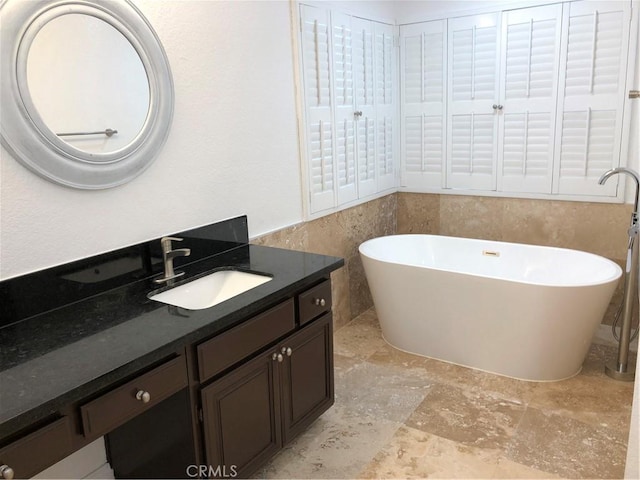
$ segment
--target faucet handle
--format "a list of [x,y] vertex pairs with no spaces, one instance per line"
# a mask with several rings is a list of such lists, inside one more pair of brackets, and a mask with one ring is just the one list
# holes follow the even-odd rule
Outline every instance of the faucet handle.
[[183,238],[175,237],[162,237],[161,240],[161,242],[172,241],[181,241],[185,240]]
[[183,238],[173,237],[162,237],[161,240],[161,246],[164,253],[171,251],[172,247],[171,243],[173,242],[171,241],[183,241]]

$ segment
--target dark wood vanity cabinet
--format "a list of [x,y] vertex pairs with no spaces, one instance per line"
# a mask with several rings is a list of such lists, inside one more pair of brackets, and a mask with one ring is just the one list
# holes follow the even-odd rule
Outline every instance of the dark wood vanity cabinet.
[[[205,387],[201,391],[205,455],[209,475],[213,477],[235,476],[246,478],[309,425],[334,403],[332,329],[332,317],[328,309],[330,302],[325,301],[322,309],[315,312],[321,316],[314,319],[304,318],[305,325],[252,359]],[[298,323],[300,323],[300,303],[298,302]],[[279,312],[286,314],[286,309]]]
[[116,478],[185,478],[202,477],[247,478],[330,407],[334,403],[333,342],[330,280],[326,279],[302,291],[293,291],[291,297],[219,334],[200,343],[179,349],[164,359],[83,400],[67,406],[49,423],[8,444],[0,445],[0,478],[32,476],[99,437],[104,435],[108,459]]

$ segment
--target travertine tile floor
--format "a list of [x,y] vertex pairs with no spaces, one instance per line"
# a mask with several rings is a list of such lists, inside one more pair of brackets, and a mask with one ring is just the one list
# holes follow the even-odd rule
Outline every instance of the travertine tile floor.
[[489,374],[401,352],[391,347],[382,339],[377,319],[372,308],[336,332],[334,341],[336,393],[336,404],[257,474],[257,478],[553,478],[623,478],[633,390],[633,384],[608,379],[603,372],[604,362],[615,358],[615,348],[594,344],[579,376],[561,382],[545,383],[525,382]]

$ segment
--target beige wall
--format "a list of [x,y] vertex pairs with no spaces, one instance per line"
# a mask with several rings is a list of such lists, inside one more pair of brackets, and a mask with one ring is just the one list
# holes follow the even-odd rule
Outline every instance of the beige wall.
[[[303,223],[254,239],[254,243],[344,257],[346,266],[333,274],[334,322],[336,329],[373,305],[358,253],[358,245],[369,238],[397,233],[426,233],[541,245],[582,250],[607,257],[622,265],[626,254],[627,227],[632,209],[630,205],[449,195],[402,193],[394,194],[308,222]],[[621,288],[618,288],[603,323],[611,323],[614,311],[621,298]]]
[[311,221],[302,223],[252,240],[253,243],[342,257],[345,261],[345,266],[332,274],[332,286],[334,325],[336,329],[348,323],[351,319],[370,308],[373,304],[365,277],[357,246],[366,240],[380,236],[394,234],[396,230],[397,194],[393,194]]
[[582,250],[620,261],[626,256],[627,228],[632,210],[631,205],[486,197],[400,193],[398,198],[397,233],[427,233],[550,246]]

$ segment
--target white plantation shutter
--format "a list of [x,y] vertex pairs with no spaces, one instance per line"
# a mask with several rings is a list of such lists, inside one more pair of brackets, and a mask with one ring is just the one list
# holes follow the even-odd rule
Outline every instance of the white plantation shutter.
[[358,194],[360,199],[377,192],[376,166],[376,119],[375,100],[376,84],[374,46],[374,22],[353,17],[352,21],[353,33],[353,56],[355,100],[355,111],[363,113],[356,116],[356,142],[358,165]]
[[376,102],[375,107],[377,123],[376,140],[377,170],[377,191],[387,190],[395,186],[396,171],[394,159],[397,131],[397,127],[394,122],[396,105],[393,88],[395,75],[396,59],[394,45],[394,28],[390,25],[374,23],[375,39],[374,43],[375,57],[375,70]]
[[337,198],[338,204],[343,204],[357,199],[356,152],[356,126],[354,116],[353,46],[351,17],[338,12],[331,12],[331,22],[333,61],[334,110],[336,141],[337,185]]
[[447,150],[448,154],[447,187],[452,188],[496,190],[497,137],[498,133],[498,111],[491,107],[498,102],[499,62],[498,33],[498,13],[448,19],[448,84],[449,92],[448,99]]
[[329,14],[326,10],[301,4],[300,8],[301,28],[301,45],[303,66],[304,97],[306,109],[306,134],[310,211],[315,213],[335,206],[334,157],[333,118],[331,104],[331,70]]
[[444,183],[444,172],[446,145],[445,141],[446,123],[445,111],[446,103],[446,44],[447,32],[445,19],[400,27],[400,36],[402,88],[403,103],[401,140],[402,146],[402,184],[411,187],[442,187]]
[[309,213],[315,215],[395,187],[397,170],[395,156],[398,135],[396,75],[397,63],[394,37],[396,27],[362,19],[328,9],[300,4],[300,47],[303,91],[301,96],[304,104],[304,141],[307,178],[305,185],[309,193]]
[[562,4],[548,6],[523,9],[506,12],[502,19],[502,36],[501,91],[499,103],[504,106],[501,111],[499,163],[501,167],[499,182],[501,191],[551,193],[553,172],[553,143],[549,141],[554,136],[561,34]]
[[616,196],[616,182],[610,181],[604,186],[597,185],[597,180],[605,171],[619,165],[621,146],[622,118],[624,101],[630,14],[629,2],[604,1],[600,2],[575,2],[568,5],[568,15],[565,14],[566,48],[561,59],[560,94],[556,124],[556,163],[557,193]]

